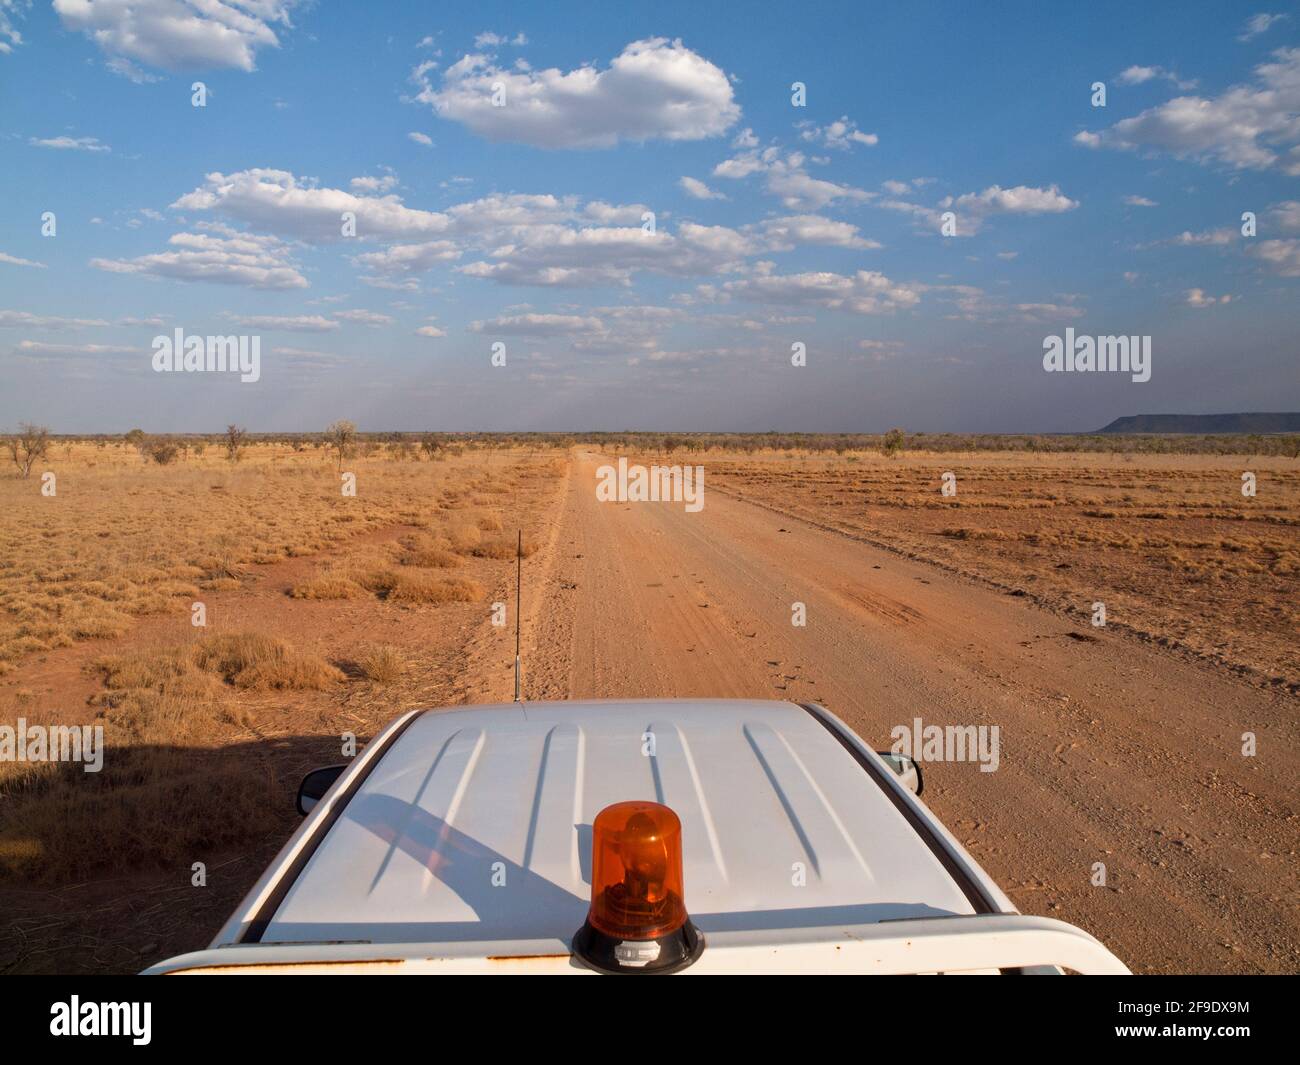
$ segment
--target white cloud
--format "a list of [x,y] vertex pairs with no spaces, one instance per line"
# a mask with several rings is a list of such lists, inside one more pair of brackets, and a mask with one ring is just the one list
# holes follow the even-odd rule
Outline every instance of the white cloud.
[[21,46],[24,42],[22,35],[13,22],[14,17],[24,16],[30,7],[30,0],[26,0],[25,4],[20,0],[0,0],[0,55],[10,54],[15,46]]
[[843,199],[853,202],[867,202],[876,195],[854,187],[814,178],[807,173],[805,167],[806,157],[800,152],[792,152],[782,156],[778,149],[770,147],[760,151],[755,149],[747,150],[715,166],[713,176],[731,179],[742,179],[754,173],[764,173],[766,192],[780,198],[787,210],[816,211],[837,200]]
[[485,31],[477,35],[473,41],[476,48],[483,49],[508,45],[516,47],[522,47],[528,43],[526,36],[521,32],[517,33],[513,39],[489,31]]
[[15,350],[30,355],[41,355],[71,357],[86,357],[102,355],[140,353],[141,349],[136,347],[117,345],[89,344],[59,344],[36,341],[24,340],[17,345]]
[[1030,214],[1059,213],[1071,210],[1078,206],[1078,202],[1070,199],[1061,193],[1057,184],[1047,188],[1019,186],[1009,188],[993,185],[978,193],[967,193],[955,198],[947,197],[940,201],[940,207],[956,209],[959,213],[970,213],[982,216],[996,214]]
[[1300,238],[1264,240],[1248,248],[1248,254],[1262,261],[1271,272],[1284,277],[1300,277]]
[[1059,319],[1076,319],[1083,316],[1084,312],[1082,308],[1065,304],[1046,302],[1015,304],[1015,310],[1020,320],[1028,322],[1038,322],[1051,321]]
[[238,323],[246,328],[301,332],[328,332],[337,330],[340,326],[337,322],[318,315],[310,316],[254,316],[238,317]]
[[108,326],[110,322],[100,319],[79,319],[54,316],[39,316],[26,311],[0,310],[0,327],[15,327],[58,330]]
[[90,266],[118,274],[134,274],[191,281],[205,281],[271,290],[308,288],[308,283],[290,259],[288,246],[274,237],[240,233],[222,226],[207,226],[199,233],[184,232],[173,235],[168,241],[174,250],[128,259],[91,259]]
[[723,200],[727,198],[724,194],[714,191],[706,184],[698,179],[688,176],[684,176],[679,179],[678,184],[687,194],[696,199],[703,200]]
[[1131,66],[1116,77],[1121,84],[1139,84],[1156,77],[1160,68]]
[[874,195],[858,188],[811,177],[803,170],[801,157],[797,153],[784,160],[775,162],[768,168],[766,184],[767,191],[779,197],[785,208],[795,210],[818,210],[837,200],[843,199],[851,201],[866,202]]
[[629,224],[642,224],[643,216],[649,209],[645,204],[613,205],[600,201],[591,201],[582,210],[583,217],[604,225]]
[[815,215],[805,214],[772,219],[762,223],[761,229],[768,242],[768,250],[779,251],[789,250],[798,245],[817,245],[859,249],[877,249],[883,246],[878,242],[862,237],[856,225]]
[[1300,176],[1300,122],[1295,115],[1300,109],[1300,48],[1275,50],[1272,61],[1255,67],[1256,84],[1234,86],[1216,97],[1180,96],[1121,121],[1099,133],[1082,132],[1074,140],[1084,146],[1161,152],[1202,162],[1217,162],[1238,169],[1267,169],[1277,167],[1292,176]]
[[1069,295],[1058,296],[1059,302],[1038,301],[1008,304],[1002,299],[990,296],[984,290],[974,286],[961,284],[950,284],[936,287],[935,291],[941,297],[951,300],[954,305],[954,312],[946,317],[963,321],[985,323],[1003,323],[1007,322],[1039,324],[1078,319],[1083,316],[1084,310],[1075,304],[1076,297]]
[[1137,207],[1154,207],[1159,206],[1157,202],[1145,197],[1138,195],[1129,195],[1124,197],[1123,202],[1127,205]]
[[333,312],[335,318],[345,321],[377,327],[392,324],[394,320],[391,316],[364,309],[351,309],[342,311]]
[[627,285],[636,271],[685,276],[734,272],[742,266],[744,258],[759,248],[753,239],[731,228],[682,223],[674,234],[662,229],[652,234],[639,227],[591,227],[576,229],[559,225],[537,225],[522,231],[515,242],[495,249],[487,259],[458,268],[468,276],[490,279],[505,283],[547,286]]
[[892,281],[880,272],[858,271],[850,276],[827,272],[813,272],[784,275],[764,273],[745,279],[725,283],[721,288],[723,295],[766,303],[801,305],[807,304],[864,315],[882,314],[912,307],[920,301],[923,286]]
[[356,264],[384,275],[411,274],[425,271],[437,263],[451,261],[460,258],[461,252],[452,240],[436,240],[421,243],[393,245],[379,252],[365,253],[354,257],[352,261]]
[[1236,40],[1246,42],[1266,32],[1276,23],[1289,17],[1283,14],[1258,13],[1248,19]]
[[105,66],[110,72],[126,79],[136,84],[146,84],[158,82],[161,78],[142,69],[129,60],[122,57],[117,57],[106,61]]
[[95,137],[82,137],[74,138],[66,136],[59,136],[52,138],[29,138],[29,143],[35,146],[61,150],[71,150],[97,152],[107,152],[111,150],[109,146],[102,143]]
[[1116,80],[1121,84],[1128,85],[1142,84],[1155,79],[1167,80],[1173,83],[1181,90],[1186,91],[1194,88],[1197,83],[1193,80],[1183,80],[1174,72],[1160,66],[1153,66],[1147,67],[1134,65],[1127,68],[1118,75]]
[[[447,69],[438,88],[428,78],[428,71],[417,68],[415,76],[422,89],[415,98],[431,107],[443,118],[461,123],[487,140],[517,142],[544,148],[608,148],[621,141],[698,140],[722,134],[741,116],[729,79],[721,69],[677,41],[655,38],[632,42],[603,71],[589,64],[568,72],[558,70],[502,69],[488,55],[468,54]],[[505,106],[493,106],[494,84],[504,87]]]
[[[849,223],[832,220],[806,210],[742,229],[686,223],[648,233],[640,222],[648,207],[549,195],[494,194],[432,212],[407,208],[395,194],[359,195],[391,187],[387,178],[355,178],[352,191],[320,187],[286,172],[256,169],[232,175],[208,174],[204,185],[174,202],[173,208],[214,212],[279,235],[317,243],[339,240],[339,214],[348,209],[357,215],[357,239],[383,242],[388,246],[352,255],[351,262],[366,273],[360,280],[374,287],[416,289],[413,277],[444,263],[464,262],[459,271],[467,276],[512,284],[573,287],[629,284],[634,274],[642,271],[681,277],[737,273],[754,254],[809,244],[865,250],[880,247]],[[871,194],[825,183],[831,191],[797,195],[783,183],[798,176],[802,156],[772,158],[762,163],[790,203],[819,202],[841,195],[857,200]],[[423,239],[395,242],[407,234]]]
[[390,278],[367,276],[362,276],[358,278],[361,283],[374,288],[386,290],[408,292],[417,292],[420,288],[419,283],[411,278],[400,280],[394,280]]
[[859,349],[866,351],[877,351],[881,352],[896,351],[900,349],[905,345],[900,341],[886,341],[871,339],[863,339],[858,342]]
[[749,148],[739,154],[716,165],[713,171],[713,176],[736,180],[742,179],[752,174],[765,171],[771,162],[779,157],[779,150],[771,147],[760,152],[754,148]]
[[398,185],[398,178],[393,174],[389,173],[379,176],[364,176],[351,179],[349,183],[351,188],[357,192],[367,194],[381,194],[389,192]]
[[874,147],[878,142],[878,135],[861,132],[855,122],[844,116],[824,127],[818,127],[810,123],[804,124],[801,134],[803,140],[819,144],[825,147],[840,150],[849,150],[855,143]]
[[54,330],[75,329],[102,329],[109,325],[148,326],[159,328],[165,322],[159,317],[137,317],[129,316],[113,321],[101,319],[70,319],[54,315],[35,315],[29,311],[0,311],[0,328],[19,329],[50,329]]
[[1226,304],[1232,301],[1232,296],[1226,295],[1217,297],[1208,295],[1200,288],[1192,288],[1186,292],[1186,303],[1190,306],[1196,308],[1204,308],[1220,304]]
[[446,337],[445,331],[433,325],[419,326],[415,331],[416,335],[434,338]]
[[975,235],[990,217],[1000,215],[1036,215],[1061,213],[1078,208],[1078,203],[1062,193],[1056,184],[1046,188],[1025,186],[1005,188],[994,184],[982,191],[944,197],[935,209],[900,200],[881,201],[878,207],[912,214],[919,224],[930,229],[938,229],[942,221],[941,212],[951,210],[956,216],[956,235],[963,237]]
[[599,318],[569,315],[529,313],[519,315],[498,317],[487,321],[474,321],[468,327],[470,332],[481,334],[538,337],[565,336],[600,333],[604,332],[605,326]]
[[1269,213],[1275,225],[1284,231],[1291,232],[1300,232],[1300,201],[1284,201],[1271,206]]
[[446,214],[407,209],[397,195],[365,196],[339,189],[321,188],[286,171],[257,168],[226,175],[215,172],[206,175],[204,184],[171,204],[174,209],[215,212],[279,234],[316,243],[342,241],[341,214],[348,210],[356,215],[357,239],[377,240],[441,233],[450,225]]
[[1185,231],[1167,241],[1163,242],[1171,245],[1188,247],[1199,246],[1224,246],[1233,242],[1237,236],[1237,230],[1230,227],[1221,227],[1216,229],[1196,233]]
[[427,147],[433,145],[432,138],[421,132],[413,131],[408,133],[408,138],[416,143]]
[[45,269],[46,264],[14,256],[4,252],[0,252],[0,263],[4,263],[12,265]]
[[291,29],[290,14],[297,0],[54,0],[53,6],[66,28],[85,33],[111,59],[122,59],[172,71],[214,68],[254,70],[257,50],[280,44],[272,24]]

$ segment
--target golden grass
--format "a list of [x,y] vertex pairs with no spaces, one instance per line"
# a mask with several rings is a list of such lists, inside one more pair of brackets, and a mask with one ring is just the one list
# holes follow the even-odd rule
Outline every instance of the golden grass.
[[255,723],[251,711],[232,702],[236,690],[315,690],[343,680],[343,673],[316,656],[300,653],[278,638],[254,632],[210,636],[172,649],[104,656],[94,664],[104,686],[93,700],[105,738],[103,769],[89,774],[76,764],[10,763],[0,775],[0,876],[57,880],[88,875],[100,869],[187,862],[203,857],[211,848],[239,843],[265,832],[275,821],[280,789],[272,764],[261,756],[249,757],[230,745],[233,731],[246,731]]
[[464,578],[434,578],[418,573],[398,574],[387,596],[390,600],[407,603],[436,604],[459,602],[469,603],[482,601],[486,596],[486,589],[475,580]]
[[453,548],[457,551],[467,551],[479,545],[482,540],[482,531],[477,524],[462,521],[455,523],[449,527],[447,534]]
[[470,553],[477,557],[496,559],[514,559],[517,553],[526,559],[537,551],[537,544],[529,540],[524,540],[520,548],[516,537],[502,537],[483,541],[471,549]]
[[356,658],[357,669],[361,676],[372,682],[382,684],[390,683],[404,674],[407,667],[405,655],[397,648],[390,645],[379,645],[365,650]]
[[337,573],[325,573],[298,583],[290,591],[290,595],[294,598],[312,600],[337,600],[363,598],[366,594],[366,589],[347,576]]
[[318,690],[343,679],[342,672],[316,656],[298,652],[285,642],[277,638],[258,634],[213,635],[196,646],[192,653],[195,665],[200,669],[215,672],[237,688],[255,690]]
[[451,543],[446,537],[421,534],[403,538],[400,542],[406,550],[399,560],[402,565],[406,565],[429,568],[453,568],[462,564],[461,559],[450,549]]
[[[357,475],[358,495],[344,498],[335,464],[324,452],[279,444],[251,444],[238,464],[228,463],[213,446],[164,466],[142,462],[138,452],[122,443],[57,442],[43,466],[57,475],[57,496],[41,496],[39,480],[0,476],[0,677],[27,656],[82,640],[123,635],[139,616],[181,612],[208,593],[232,591],[257,578],[258,566],[333,549],[365,534],[403,523],[437,533],[425,544],[410,550],[406,565],[445,569],[503,525],[499,512],[464,510],[469,498],[481,494],[500,507],[534,479],[555,473],[555,460],[531,458],[519,451],[495,454],[448,452],[435,461],[409,461],[372,447],[373,457],[350,457],[345,467]],[[319,574],[291,593],[302,599],[354,599],[375,588],[344,574]],[[379,593],[387,595],[397,583],[380,581]]]
[[[431,462],[371,447],[344,466],[357,475],[358,496],[343,498],[334,462],[316,450],[258,443],[234,466],[212,447],[161,466],[117,445],[59,441],[47,465],[58,477],[57,497],[40,496],[39,481],[0,476],[0,723],[101,725],[106,744],[103,771],[87,775],[79,764],[0,763],[0,882],[27,890],[31,921],[44,905],[42,892],[94,879],[105,908],[104,930],[135,910],[138,885],[187,883],[192,862],[227,863],[283,839],[296,821],[292,794],[304,770],[339,759],[339,734],[367,735],[413,702],[455,702],[459,694],[443,663],[454,661],[469,626],[487,616],[477,604],[509,576],[508,564],[470,553],[531,514],[565,468],[548,452],[446,448]],[[191,630],[186,616],[195,601],[205,601],[216,624],[235,617],[252,632]],[[197,948],[223,919],[228,902],[217,902],[193,933]],[[87,639],[115,640],[98,655],[70,646]],[[66,667],[84,661],[96,689],[85,704],[85,676]],[[153,642],[179,629],[195,637],[173,645]],[[303,631],[327,658],[294,646]],[[268,600],[268,588],[287,588],[288,599]],[[392,643],[367,644],[370,633],[383,631]],[[150,613],[175,618],[141,624]]]

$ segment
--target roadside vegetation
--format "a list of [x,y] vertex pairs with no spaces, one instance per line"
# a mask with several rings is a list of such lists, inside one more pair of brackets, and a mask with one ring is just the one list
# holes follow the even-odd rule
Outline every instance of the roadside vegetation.
[[[151,870],[187,870],[192,861],[281,837],[293,817],[292,794],[303,769],[322,760],[340,761],[337,737],[350,732],[364,738],[414,700],[455,699],[450,670],[462,641],[487,617],[484,600],[513,586],[514,530],[553,496],[565,465],[547,449],[448,443],[442,435],[414,442],[359,438],[336,426],[330,441],[265,440],[234,426],[218,437],[165,437],[139,431],[111,440],[43,438],[28,476],[0,477],[0,721],[100,726],[106,743],[103,770],[88,774],[78,764],[0,763],[0,891],[28,884],[62,887],[102,875]],[[215,627],[190,626],[195,603],[208,604]],[[42,495],[38,476],[48,470],[56,476],[56,494]],[[341,472],[356,475],[356,496],[343,494]],[[50,671],[56,661],[79,663],[60,680]],[[295,575],[268,590],[267,575],[282,571]]]

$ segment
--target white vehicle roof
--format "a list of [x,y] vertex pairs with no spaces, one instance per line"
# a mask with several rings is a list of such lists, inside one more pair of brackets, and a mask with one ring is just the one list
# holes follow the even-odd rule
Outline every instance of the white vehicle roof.
[[423,714],[409,726],[365,781],[307,864],[262,936],[263,942],[346,941],[392,942],[567,937],[582,925],[590,899],[591,826],[597,811],[617,801],[645,798],[670,806],[682,821],[686,901],[700,931],[818,920],[857,923],[974,912],[968,899],[880,788],[808,712],[788,702],[648,702],[521,704]]
[[[672,807],[682,822],[685,903],[708,946],[696,969],[726,965],[727,954],[752,969],[781,949],[780,968],[854,966],[906,965],[925,941],[941,956],[965,923],[951,917],[1017,913],[1012,904],[880,760],[827,711],[791,703],[729,700],[649,700],[509,704],[408,714],[376,737],[317,807],[213,943],[213,949],[156,967],[154,971],[389,962],[475,967],[499,959],[530,959],[548,969],[570,968],[569,947],[590,903],[591,825],[601,808],[628,799],[652,800]],[[1043,931],[1017,915],[1001,937],[993,966],[1048,963],[1031,941]],[[1057,922],[1045,922],[1067,950],[1106,953],[1090,936]]]

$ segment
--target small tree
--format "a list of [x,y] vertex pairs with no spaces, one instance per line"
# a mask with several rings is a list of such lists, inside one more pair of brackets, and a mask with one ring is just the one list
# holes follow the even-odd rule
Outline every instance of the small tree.
[[233,462],[239,461],[246,434],[246,430],[234,424],[229,424],[226,431],[225,446],[228,461]]
[[427,458],[434,459],[443,446],[442,442],[436,434],[432,433],[426,433],[421,436],[420,446]]
[[892,428],[884,434],[881,444],[881,453],[887,457],[892,458],[902,452],[905,440],[904,430],[900,428]]
[[49,428],[28,423],[21,423],[17,434],[10,436],[7,440],[7,445],[13,461],[19,470],[19,475],[24,478],[29,477],[32,466],[39,459],[47,455],[49,446]]
[[345,420],[338,420],[325,429],[325,443],[336,453],[338,466],[340,470],[344,459],[350,451],[356,438],[356,426],[352,422]]
[[147,442],[144,449],[149,458],[160,465],[167,465],[174,461],[181,450],[176,443],[166,439],[154,439]]

